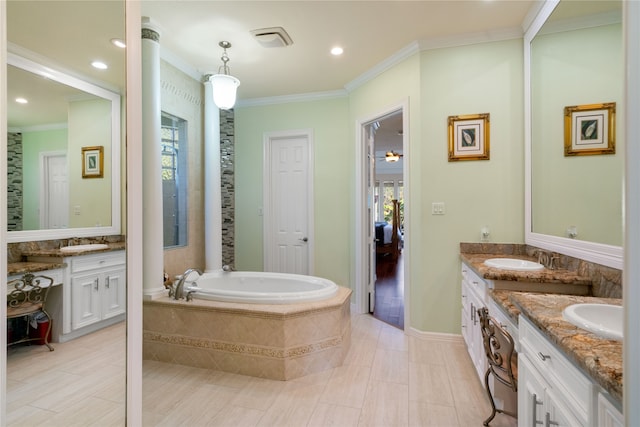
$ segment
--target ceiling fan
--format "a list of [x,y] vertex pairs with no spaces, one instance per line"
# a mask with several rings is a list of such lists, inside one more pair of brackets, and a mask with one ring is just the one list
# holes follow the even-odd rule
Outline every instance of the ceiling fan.
[[398,152],[394,151],[390,150],[392,151],[387,151],[384,156],[385,157],[378,158],[378,160],[384,160],[387,162],[395,162],[399,161],[399,159],[403,157],[403,154],[399,154]]

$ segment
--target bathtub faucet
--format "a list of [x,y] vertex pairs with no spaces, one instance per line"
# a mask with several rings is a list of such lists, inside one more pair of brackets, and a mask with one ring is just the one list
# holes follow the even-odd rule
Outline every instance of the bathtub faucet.
[[178,276],[178,279],[174,286],[170,291],[169,296],[177,300],[184,298],[184,283],[188,280],[186,280],[189,275],[194,272],[198,273],[199,277],[204,273],[200,269],[194,268],[190,268],[184,272],[181,276]]
[[222,270],[225,272],[229,272],[234,271],[233,267],[231,267],[231,266],[227,264],[222,266]]

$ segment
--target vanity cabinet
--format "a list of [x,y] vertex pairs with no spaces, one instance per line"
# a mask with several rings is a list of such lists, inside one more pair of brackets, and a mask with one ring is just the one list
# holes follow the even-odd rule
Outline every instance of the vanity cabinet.
[[461,310],[462,334],[466,344],[468,352],[472,360],[473,364],[480,379],[483,380],[487,367],[486,357],[482,340],[482,335],[477,310],[482,307],[486,306],[484,299],[486,292],[486,283],[482,280],[463,264],[462,275],[462,305]]
[[118,252],[82,256],[71,258],[70,263],[71,311],[71,331],[76,330],[125,313],[126,275],[126,268],[124,258]]
[[62,271],[60,291],[50,293],[48,304],[51,310],[55,310],[52,342],[64,342],[98,330],[124,320],[126,313],[126,253],[123,249],[105,252],[91,253],[61,258],[48,256],[30,256],[28,260],[39,262],[61,262],[67,265]]
[[576,367],[540,333],[534,325],[524,316],[519,317],[519,327],[521,351],[519,354],[518,377],[519,390],[518,397],[518,426],[523,427],[534,427],[538,425],[551,426],[585,426],[598,425],[594,422],[596,388],[593,382]]
[[598,420],[597,425],[600,427],[624,427],[624,417],[622,413],[615,406],[609,399],[607,399],[603,393],[599,393],[598,396],[597,413],[598,411]]

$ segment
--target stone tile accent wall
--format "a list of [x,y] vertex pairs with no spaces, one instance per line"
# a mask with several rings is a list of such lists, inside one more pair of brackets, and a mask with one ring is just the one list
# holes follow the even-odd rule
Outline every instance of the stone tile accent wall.
[[234,139],[235,135],[234,120],[234,110],[220,110],[220,135],[221,179],[222,215],[222,264],[234,266],[235,260],[234,229],[235,204],[235,193],[234,172],[235,156]]
[[9,231],[21,231],[23,228],[22,216],[23,212],[23,177],[22,134],[10,132],[7,136],[8,148],[7,147],[8,165],[7,175],[8,185],[7,205],[8,205],[7,219]]

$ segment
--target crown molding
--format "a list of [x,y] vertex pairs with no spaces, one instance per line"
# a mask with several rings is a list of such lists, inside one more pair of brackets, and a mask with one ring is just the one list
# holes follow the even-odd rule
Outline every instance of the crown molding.
[[[315,92],[260,98],[238,99],[236,108],[260,106],[289,103],[314,101],[346,97],[349,93],[368,82],[417,53],[427,50],[460,46],[523,38],[523,30],[519,27],[437,38],[413,42],[387,58],[353,80],[344,85],[344,89],[322,92]],[[161,58],[198,81],[202,81],[204,74],[189,65],[179,57],[161,46]]]
[[514,27],[512,28],[507,28],[482,32],[462,34],[453,36],[443,37],[424,40],[420,42],[420,50],[423,51],[436,49],[457,47],[485,43],[495,42],[522,38],[524,33],[521,27]]
[[609,11],[609,12],[554,21],[547,21],[537,34],[538,35],[552,34],[554,33],[570,31],[607,25],[620,24],[622,21],[621,11],[613,11]]
[[344,86],[347,91],[350,92],[370,81],[406,59],[419,52],[420,48],[419,42],[414,41],[386,59],[379,63]]

